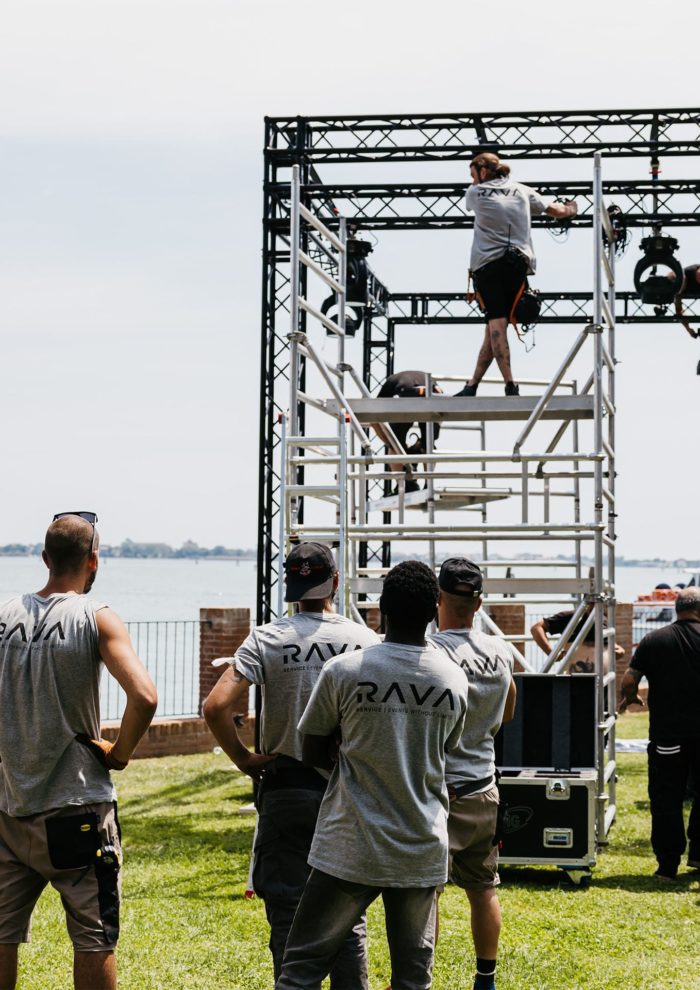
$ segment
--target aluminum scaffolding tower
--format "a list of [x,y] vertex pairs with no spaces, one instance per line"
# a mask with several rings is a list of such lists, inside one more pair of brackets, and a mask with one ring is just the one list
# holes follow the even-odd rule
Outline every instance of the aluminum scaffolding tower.
[[[265,145],[258,591],[258,623],[284,613],[281,563],[292,540],[317,538],[335,547],[340,574],[339,610],[360,619],[374,609],[394,551],[422,552],[435,564],[456,545],[483,565],[487,607],[574,605],[574,616],[553,651],[539,664],[516,652],[526,672],[563,673],[591,628],[595,636],[595,828],[597,845],[604,843],[615,816],[615,323],[671,323],[674,314],[645,303],[638,292],[615,292],[615,237],[604,199],[621,207],[627,227],[690,227],[700,223],[700,181],[660,177],[660,158],[700,159],[700,110],[652,110],[266,119]],[[576,329],[576,338],[551,381],[519,379],[524,395],[509,398],[433,395],[430,378],[424,395],[413,399],[375,399],[379,387],[393,371],[397,338],[410,327],[483,325],[483,317],[463,292],[388,291],[370,270],[359,310],[347,280],[355,231],[467,230],[474,223],[461,207],[465,186],[452,182],[414,182],[418,164],[430,165],[433,180],[437,163],[468,161],[479,150],[494,150],[507,159],[585,163],[594,158],[593,180],[528,181],[545,195],[577,198],[579,211],[570,228],[593,228],[594,283],[558,292],[542,291],[540,324],[563,324]],[[427,423],[428,445],[425,455],[407,454],[390,427],[398,422]],[[618,166],[643,157],[651,164],[651,179],[602,179],[599,151]],[[458,379],[448,369],[431,377],[448,391]],[[501,632],[488,610],[482,610],[484,631]],[[700,314],[700,300],[689,298],[684,309],[690,317]],[[411,181],[389,182],[390,175],[405,175],[411,162]],[[420,491],[406,491],[407,479],[426,483]],[[528,636],[524,631],[505,637],[518,646]],[[329,309],[318,293],[330,291],[336,307]],[[523,551],[506,558],[498,550],[509,545]],[[432,443],[435,423],[443,430],[438,449]],[[381,182],[367,182],[371,169],[381,172]],[[534,227],[551,225],[547,218],[534,218]],[[606,651],[614,669],[605,671]]]
[[[279,546],[286,552],[295,540],[318,540],[336,547],[340,575],[339,611],[359,618],[364,610],[376,607],[385,569],[367,565],[358,549],[372,543],[425,543],[433,567],[443,546],[462,543],[473,557],[476,545],[484,568],[487,606],[512,601],[577,601],[570,624],[542,669],[553,674],[564,673],[591,627],[595,627],[596,707],[596,835],[602,843],[615,817],[615,671],[605,672],[604,652],[615,655],[615,432],[615,343],[614,234],[603,198],[600,153],[595,154],[593,182],[594,214],[593,319],[578,334],[551,382],[532,383],[541,395],[504,398],[434,395],[430,378],[423,397],[374,399],[357,371],[345,361],[346,223],[340,219],[337,235],[300,201],[300,169],[293,168],[290,227],[291,284],[289,350],[289,414],[280,414],[281,511],[279,518]],[[518,541],[537,547],[547,543],[573,548],[574,573],[566,576],[511,577],[494,574],[505,562],[488,556],[493,544]],[[433,424],[475,432],[480,442],[477,449],[434,450]],[[408,454],[398,442],[390,423],[427,423],[428,450],[424,455]],[[337,320],[330,320],[311,300],[310,276],[330,287],[338,300]],[[511,433],[511,445],[492,451],[486,441],[486,425],[495,421]],[[587,352],[593,370],[581,388],[569,376],[574,361]],[[422,464],[425,489],[406,493],[406,471]],[[554,520],[551,506],[557,494],[569,508],[568,521]],[[582,573],[581,546],[592,548],[595,563],[590,576]],[[336,352],[330,360],[316,340],[319,331],[329,333]],[[496,522],[488,521],[487,506],[502,503],[509,518]],[[373,499],[372,492],[389,480],[394,492]],[[281,573],[278,577],[278,615],[284,610]],[[485,629],[501,634],[496,622],[484,613]],[[309,244],[329,263],[324,266],[311,256]],[[473,523],[461,518],[476,509],[480,517]],[[582,484],[590,496],[582,516]],[[518,650],[514,650],[524,669],[532,669]],[[562,565],[537,561],[540,570]]]

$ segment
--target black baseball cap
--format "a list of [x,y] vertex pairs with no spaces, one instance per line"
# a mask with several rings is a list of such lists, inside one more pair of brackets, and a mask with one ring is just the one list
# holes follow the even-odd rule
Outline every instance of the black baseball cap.
[[305,542],[294,547],[287,556],[284,567],[286,576],[285,601],[294,602],[310,599],[325,599],[333,593],[333,579],[337,569],[331,550],[323,544],[312,542]]
[[466,558],[448,558],[442,564],[439,575],[439,587],[448,593],[467,598],[476,598],[481,594],[483,586],[483,578],[481,570],[477,564]]

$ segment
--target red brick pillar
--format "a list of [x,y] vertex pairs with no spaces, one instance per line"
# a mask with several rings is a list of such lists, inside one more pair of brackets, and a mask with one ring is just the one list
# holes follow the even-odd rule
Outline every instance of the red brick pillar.
[[632,653],[633,637],[633,604],[617,603],[615,614],[616,644],[625,650],[624,656],[616,658],[616,671],[618,687],[625,671],[629,665]]
[[[231,657],[250,632],[250,610],[246,608],[200,608],[199,702],[199,710],[213,687],[227,667],[211,667],[211,660],[220,657]],[[241,699],[240,714],[248,716],[248,693]]]
[[[634,640],[633,625],[633,605],[629,603],[617,603],[615,623],[616,633],[616,643],[625,650],[625,655],[616,658],[615,666],[617,679],[616,684],[617,696],[620,700],[620,689],[622,678],[631,661]],[[641,697],[646,700],[648,688],[645,680],[639,691]],[[636,712],[644,710],[639,706],[633,705],[629,707],[629,711]]]
[[[498,626],[504,635],[524,635],[526,610],[524,604],[498,604],[488,606],[488,614]],[[525,645],[524,641],[514,641],[513,644],[518,651],[524,655]],[[523,669],[518,662],[515,670]]]

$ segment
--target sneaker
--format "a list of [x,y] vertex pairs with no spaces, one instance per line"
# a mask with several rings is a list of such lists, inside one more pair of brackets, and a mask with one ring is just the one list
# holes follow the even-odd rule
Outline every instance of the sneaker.
[[[404,490],[406,494],[417,491],[421,490],[419,482],[411,480],[405,481],[405,486]],[[392,495],[397,496],[399,493],[399,486],[395,485],[392,490]]]
[[677,872],[662,872],[661,867],[654,872],[653,877],[663,882],[675,882],[677,879]]
[[455,397],[472,397],[476,396],[478,384],[469,384],[467,383],[459,392],[455,393]]
[[514,382],[506,382],[505,385],[505,396],[519,396],[519,386]]

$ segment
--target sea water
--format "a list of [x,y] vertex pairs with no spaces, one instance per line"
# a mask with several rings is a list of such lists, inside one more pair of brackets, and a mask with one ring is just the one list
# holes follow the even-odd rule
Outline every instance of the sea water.
[[[125,621],[197,619],[201,607],[249,607],[254,617],[256,608],[256,562],[249,560],[219,560],[106,558],[101,560],[98,575],[91,595],[95,599],[109,604]],[[621,602],[633,602],[640,593],[648,593],[660,582],[672,585],[689,580],[680,568],[618,566],[616,575],[617,599]],[[0,601],[25,592],[38,590],[45,584],[47,571],[40,557],[0,557]],[[529,566],[518,572],[517,562],[511,570],[516,577],[556,576],[571,576],[572,568],[539,569]]]

